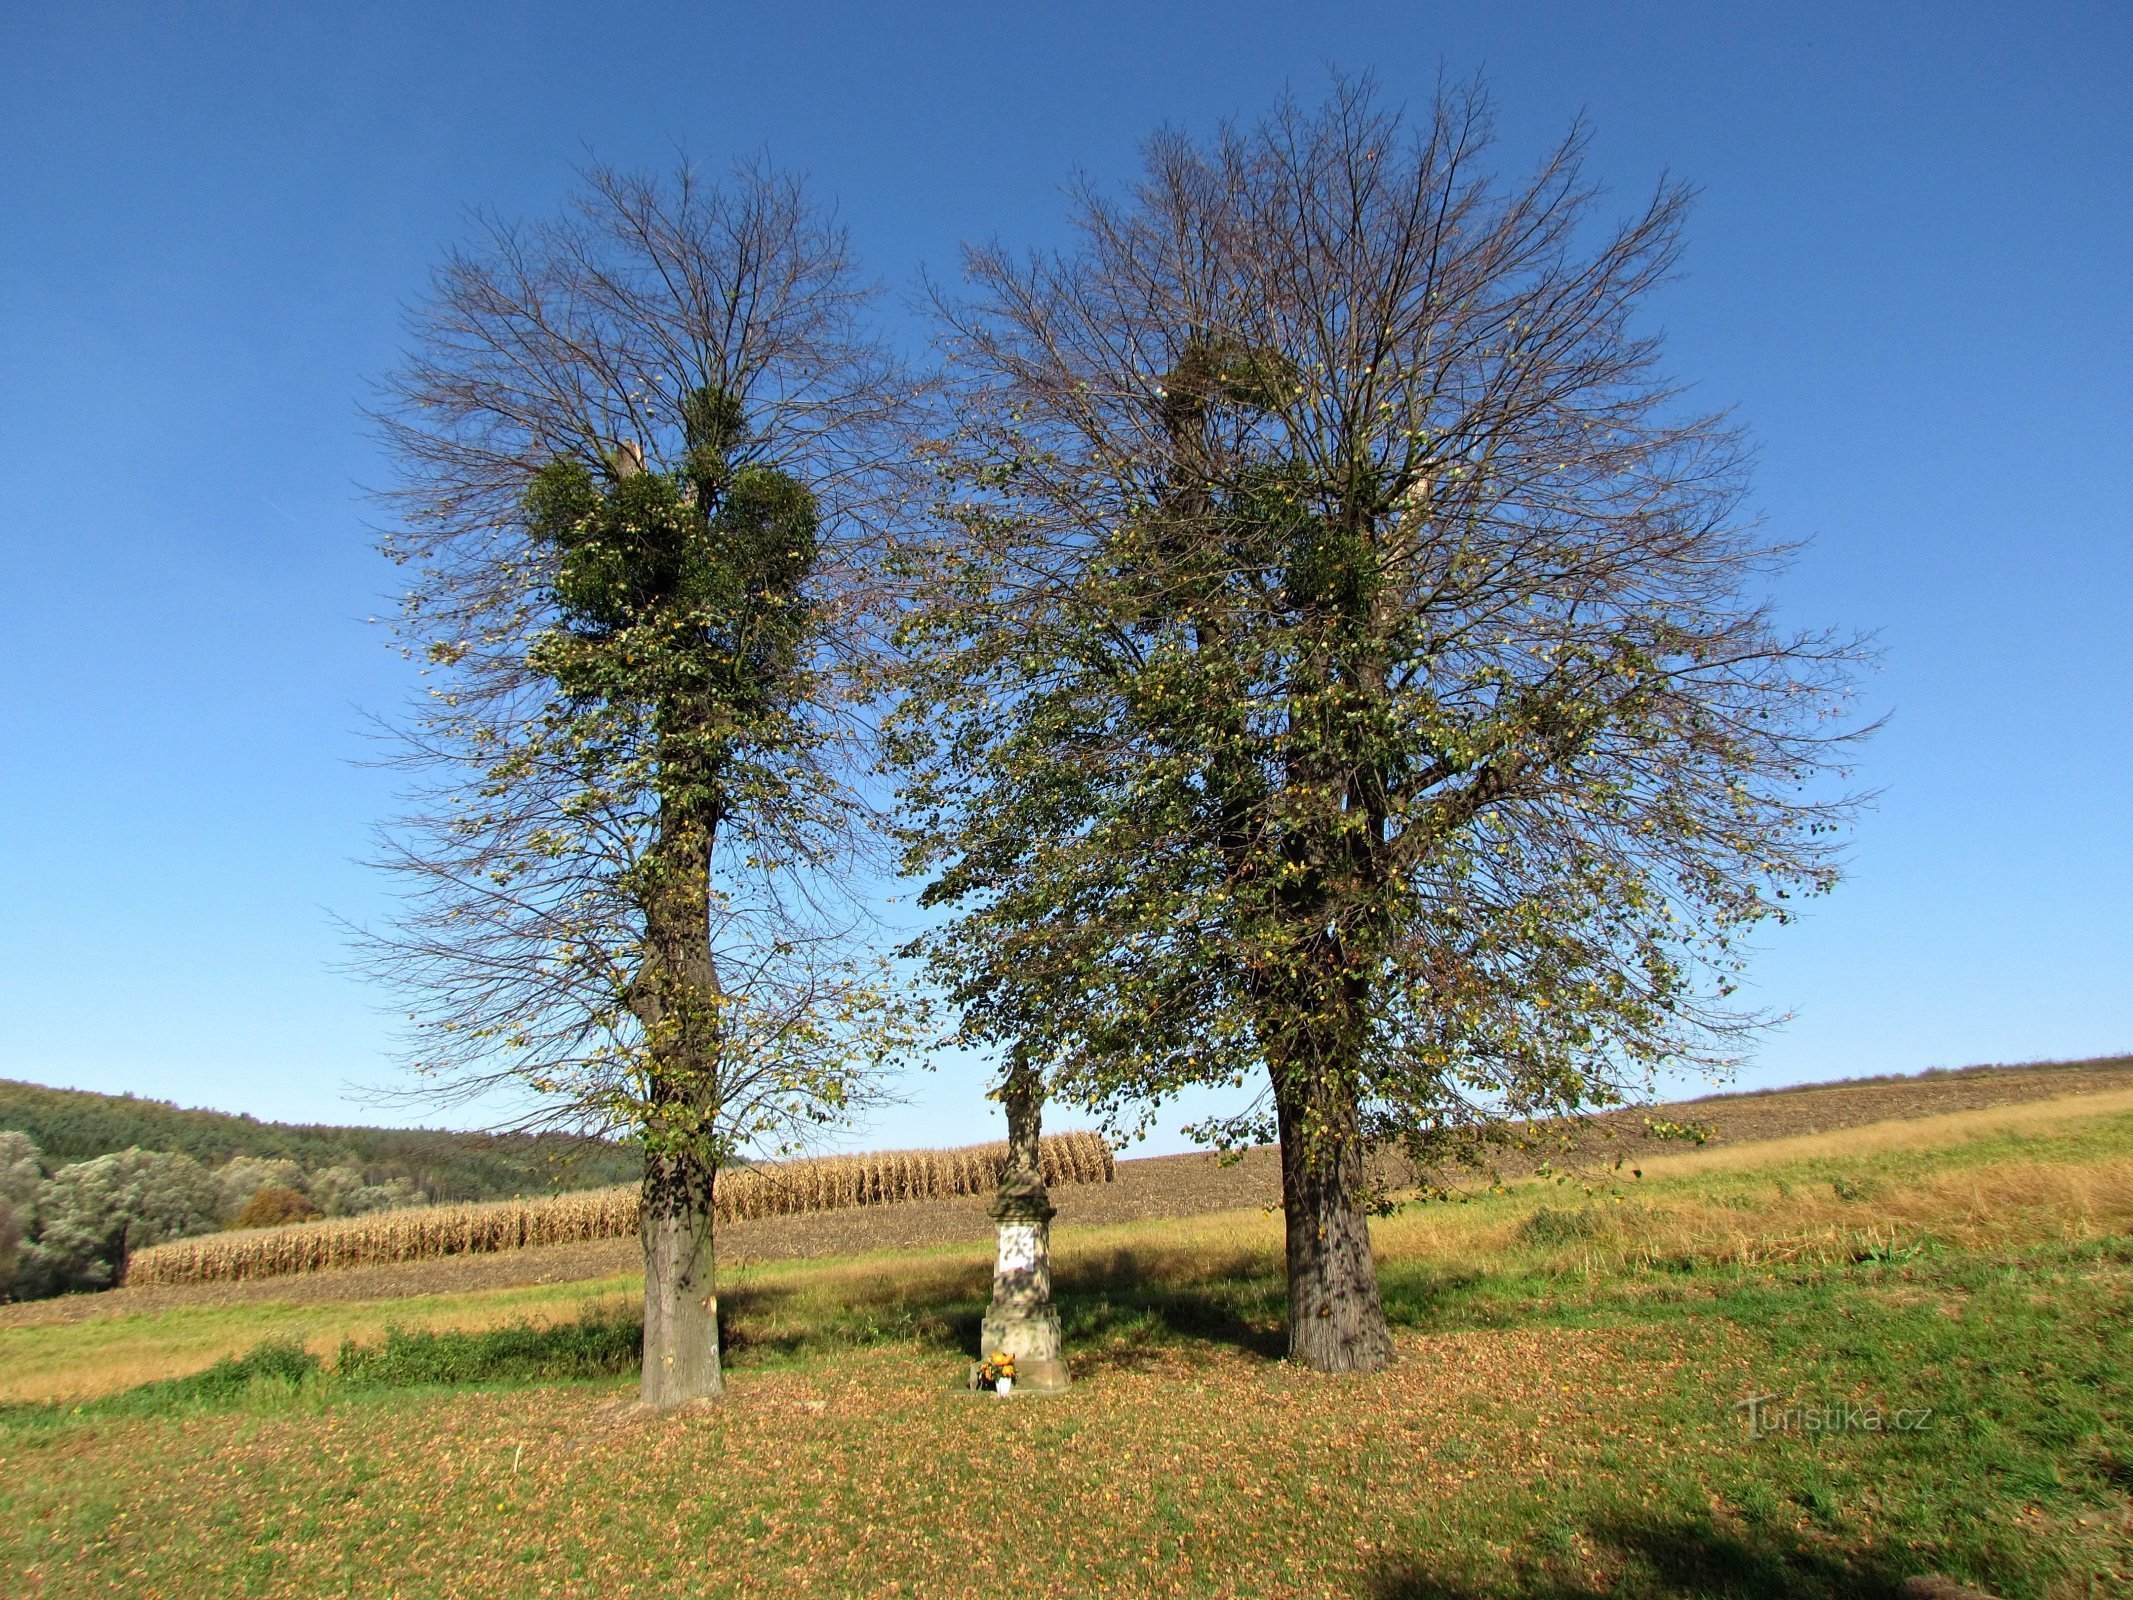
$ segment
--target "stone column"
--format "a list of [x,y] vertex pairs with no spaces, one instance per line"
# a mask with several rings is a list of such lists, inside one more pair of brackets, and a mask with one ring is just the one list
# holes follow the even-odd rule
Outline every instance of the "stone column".
[[1016,1165],[1007,1172],[990,1212],[1000,1225],[992,1303],[983,1322],[981,1360],[1003,1351],[1015,1358],[1015,1389],[1056,1393],[1070,1382],[1062,1351],[1060,1321],[1050,1302],[1049,1223],[1056,1212],[1039,1174]]

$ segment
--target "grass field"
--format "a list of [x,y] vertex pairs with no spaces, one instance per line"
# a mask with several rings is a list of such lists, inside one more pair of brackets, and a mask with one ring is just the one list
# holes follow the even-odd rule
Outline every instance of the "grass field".
[[[406,1297],[187,1303],[1,1327],[0,1564],[31,1595],[1044,1594],[1466,1596],[1894,1595],[1907,1575],[1939,1572],[2011,1598],[2133,1593],[2133,1091],[2104,1092],[1649,1158],[1618,1195],[1536,1185],[1389,1218],[1375,1229],[1400,1360],[1377,1378],[1327,1380],[1280,1363],[1279,1221],[1260,1209],[1060,1228],[1056,1272],[1077,1383],[1065,1396],[1017,1403],[950,1392],[974,1341],[989,1270],[984,1248],[959,1241],[838,1260],[755,1260],[727,1277],[730,1395],[718,1408],[646,1421],[627,1402],[627,1275]],[[272,1337],[300,1341],[320,1365],[293,1351],[203,1381],[200,1369]]]

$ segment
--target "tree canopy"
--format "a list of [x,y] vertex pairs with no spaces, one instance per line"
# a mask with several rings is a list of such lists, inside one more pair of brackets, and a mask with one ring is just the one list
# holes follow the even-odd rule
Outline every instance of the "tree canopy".
[[1367,1150],[1397,1140],[1434,1172],[1522,1119],[1575,1116],[1641,1092],[1660,1063],[1721,1060],[1749,1020],[1728,1002],[1746,933],[1833,884],[1844,800],[1828,790],[1854,645],[1778,628],[1756,590],[1779,558],[1743,510],[1743,452],[1724,419],[1687,408],[1636,316],[1676,261],[1687,195],[1674,185],[1606,225],[1575,132],[1527,179],[1503,184],[1488,170],[1488,107],[1477,90],[1447,91],[1419,123],[1379,104],[1368,84],[1342,83],[1321,107],[1286,102],[1258,125],[1152,139],[1141,180],[1121,197],[1079,187],[1072,246],[1049,256],[973,250],[966,294],[939,301],[956,380],[942,443],[940,533],[917,560],[924,594],[903,635],[913,660],[898,739],[910,802],[908,863],[953,917],[923,943],[975,1042],[997,1043],[1066,1097],[1130,1122],[1189,1086],[1265,1084],[1250,1109],[1200,1130],[1226,1144],[1274,1135],[1283,1147],[1293,1354],[1321,1367],[1375,1367],[1389,1355],[1369,1254]]

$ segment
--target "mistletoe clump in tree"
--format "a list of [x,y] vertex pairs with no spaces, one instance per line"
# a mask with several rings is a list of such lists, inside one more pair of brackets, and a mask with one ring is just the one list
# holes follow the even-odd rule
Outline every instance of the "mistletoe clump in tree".
[[940,457],[949,492],[906,639],[912,663],[900,752],[913,801],[908,865],[936,874],[925,897],[957,913],[925,943],[973,1041],[1005,1045],[1012,1069],[1118,1119],[1193,1087],[1264,1085],[1250,1109],[1197,1130],[1226,1145],[1273,1136],[1281,1144],[1292,1357],[1324,1370],[1376,1369],[1391,1356],[1369,1243],[1370,1150],[1397,1142],[1433,1175],[1535,1119],[1572,1118],[1646,1091],[1660,1063],[1722,1060],[1748,1019],[1726,1005],[1741,934],[1834,881],[1833,833],[1846,808],[1812,786],[1829,767],[1853,646],[1779,631],[1749,590],[1775,557],[1740,514],[1740,452],[1722,420],[1682,410],[1631,317],[1674,262],[1685,197],[1675,188],[1597,237],[1574,135],[1527,181],[1504,189],[1483,173],[1487,114],[1478,92],[1446,93],[1419,129],[1346,83],[1316,111],[1292,105],[1204,146],[1170,133],[1149,144],[1145,177],[1123,200],[1081,191],[1078,244],[1055,256],[969,255],[970,297],[942,305],[961,386]]
[[[646,1151],[643,1222],[647,1269],[646,1397],[657,1403],[666,1367],[686,1374],[717,1367],[711,1216],[718,1165],[733,1158],[734,1032],[712,942],[714,888],[710,868],[727,819],[789,798],[781,764],[813,743],[793,709],[804,701],[809,614],[801,588],[814,562],[818,518],[812,496],[794,476],[767,466],[734,467],[733,450],[745,437],[737,402],[717,390],[699,389],[682,403],[685,456],[674,474],[643,471],[632,441],[619,450],[612,481],[603,485],[581,461],[560,459],[538,473],[526,499],[528,536],[556,553],[553,599],[560,621],[535,640],[529,661],[562,692],[549,730],[582,760],[590,794],[649,793],[656,821],[615,882],[642,922],[641,955],[623,993],[643,1062],[641,1090],[625,1097]],[[837,1108],[845,1091],[833,1072],[808,1081],[785,1060],[773,1087]]]
[[900,378],[863,334],[843,241],[788,180],[745,169],[728,190],[706,188],[685,170],[671,186],[595,171],[573,217],[529,231],[494,229],[487,251],[450,260],[383,422],[404,470],[407,529],[389,549],[419,567],[404,625],[442,681],[406,735],[406,762],[430,779],[390,838],[406,901],[399,923],[370,942],[376,965],[414,996],[418,1065],[447,1099],[512,1092],[535,1119],[627,1135],[643,1146],[644,1401],[663,1408],[721,1388],[713,1244],[715,1182],[728,1164],[797,1148],[815,1128],[850,1115],[914,1038],[920,1020],[856,943],[842,876],[866,851],[869,813],[847,779],[860,757],[853,714],[877,597],[870,530]]

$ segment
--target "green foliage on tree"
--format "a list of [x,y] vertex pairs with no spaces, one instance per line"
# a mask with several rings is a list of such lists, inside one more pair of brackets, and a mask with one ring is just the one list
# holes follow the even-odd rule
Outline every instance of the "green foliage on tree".
[[73,1291],[107,1288],[118,1281],[131,1251],[219,1228],[219,1191],[210,1173],[185,1155],[133,1149],[62,1166],[29,1189],[32,1173],[42,1174],[38,1152],[23,1135],[0,1133],[0,1197],[8,1206],[20,1241],[11,1278],[0,1281],[0,1293],[23,1299]]
[[924,594],[904,636],[913,660],[898,741],[911,799],[909,867],[935,874],[925,899],[956,914],[922,945],[963,1010],[964,1032],[1067,1097],[1131,1124],[1188,1087],[1265,1085],[1248,1110],[1197,1130],[1217,1143],[1280,1140],[1288,1232],[1291,1354],[1321,1368],[1373,1368],[1390,1356],[1368,1243],[1369,1149],[1395,1141],[1434,1173],[1533,1118],[1574,1117],[1643,1092],[1661,1063],[1721,1060],[1746,1021],[1726,1004],[1744,935],[1834,882],[1833,833],[1845,807],[1823,793],[1851,649],[1775,628],[1752,589],[1773,558],[1741,511],[1740,453],[1722,421],[1683,409],[1632,316],[1675,261],[1684,196],[1669,188],[1616,228],[1599,228],[1574,137],[1528,181],[1503,188],[1483,171],[1487,112],[1476,94],[1449,93],[1417,127],[1345,84],[1318,110],[1286,104],[1258,127],[1152,141],[1142,182],[1121,199],[1081,193],[1078,243],[1055,257],[974,252],[969,300],[944,306],[961,378],[942,461],[942,536],[912,561]]
[[0,1198],[6,1198],[15,1208],[19,1219],[27,1221],[45,1176],[43,1157],[36,1141],[26,1133],[0,1128]]
[[[560,459],[538,472],[526,496],[529,539],[554,551],[555,625],[535,639],[528,659],[561,693],[548,712],[546,736],[588,779],[586,794],[611,811],[648,800],[652,830],[616,874],[615,887],[642,919],[641,957],[621,996],[639,1029],[629,1045],[641,1067],[598,1088],[608,1116],[634,1124],[645,1147],[648,1247],[674,1253],[687,1292],[709,1297],[711,1209],[717,1171],[762,1138],[780,1136],[796,1117],[822,1123],[843,1115],[861,1078],[896,1043],[897,1002],[885,986],[804,964],[816,953],[785,937],[752,954],[757,985],[779,995],[767,1009],[722,982],[712,929],[728,922],[732,903],[712,867],[727,828],[739,830],[758,872],[806,832],[763,827],[765,816],[797,817],[837,800],[813,759],[825,740],[806,712],[817,691],[806,648],[813,619],[803,591],[815,563],[818,514],[812,494],[788,472],[734,460],[747,441],[747,425],[733,396],[707,387],[682,398],[682,461],[671,474],[624,467],[604,487],[581,462]],[[716,1371],[715,1324],[694,1357]],[[865,1014],[885,1025],[871,1032],[847,1026]]]

